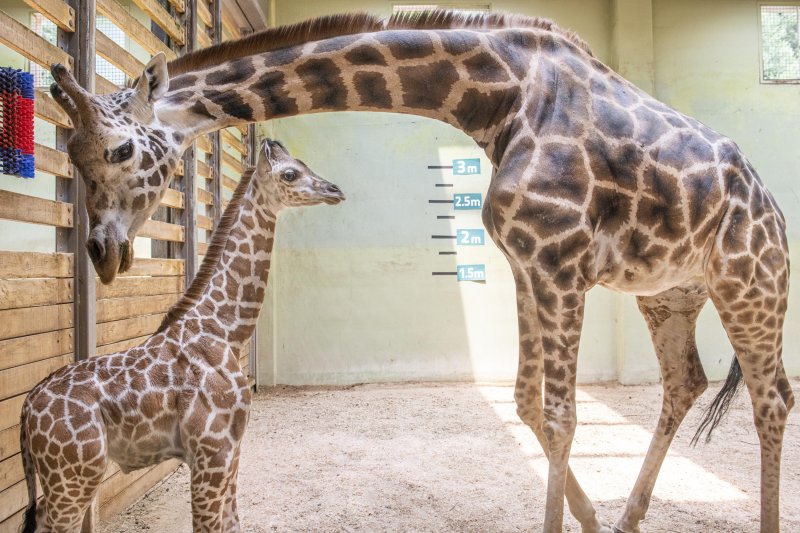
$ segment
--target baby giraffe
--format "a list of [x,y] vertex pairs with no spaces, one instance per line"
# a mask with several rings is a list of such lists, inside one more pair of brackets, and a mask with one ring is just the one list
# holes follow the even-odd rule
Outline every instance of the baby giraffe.
[[[277,215],[285,207],[340,203],[345,198],[339,188],[316,175],[303,163],[292,158],[279,142],[263,142],[256,169],[245,172],[221,220],[202,264],[189,289],[169,311],[157,332],[141,345],[123,352],[81,361],[65,366],[38,384],[27,397],[21,414],[21,449],[29,497],[23,532],[79,532],[86,512],[112,459],[125,473],[176,457],[190,465],[193,526],[194,532],[240,532],[236,504],[236,482],[240,445],[248,417],[251,395],[246,377],[237,363],[240,350],[252,335],[265,294]],[[36,507],[36,472],[43,488],[43,505]]]

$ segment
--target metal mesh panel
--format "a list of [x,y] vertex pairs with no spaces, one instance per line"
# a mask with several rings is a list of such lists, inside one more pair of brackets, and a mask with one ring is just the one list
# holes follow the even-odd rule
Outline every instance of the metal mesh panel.
[[795,81],[800,82],[800,7],[794,6],[761,6],[762,70],[762,81]]
[[[124,86],[126,82],[126,76],[124,72],[116,67],[100,56],[96,56],[96,73],[101,76],[107,79],[116,85],[120,86]],[[103,33],[122,48],[126,48],[125,33],[108,19],[101,15],[96,15],[96,28]]]
[[[32,13],[31,20],[31,29],[50,43],[55,45],[57,41],[57,28],[55,24],[39,13]],[[33,76],[35,88],[47,88],[53,83],[53,79],[48,69],[41,66],[34,62],[30,62],[29,67],[29,71]]]

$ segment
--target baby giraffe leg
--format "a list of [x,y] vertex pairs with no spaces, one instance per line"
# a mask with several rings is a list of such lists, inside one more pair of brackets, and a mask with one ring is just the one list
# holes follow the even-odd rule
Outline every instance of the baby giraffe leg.
[[659,471],[673,438],[686,414],[696,400],[707,387],[707,380],[700,361],[695,340],[695,328],[697,317],[708,298],[704,283],[702,285],[674,288],[654,296],[637,298],[638,305],[649,328],[660,366],[663,390],[662,406],[659,420],[638,478],[628,499],[624,513],[615,526],[616,531],[622,533],[639,533],[639,522],[644,518]]
[[223,515],[223,531],[233,533],[239,533],[241,530],[238,514],[237,503],[236,499],[237,495],[238,471],[240,452],[240,446],[237,446],[234,453],[234,457],[231,468],[231,475],[225,497]]
[[228,445],[220,446],[218,441],[213,446],[199,451],[194,457],[191,473],[191,486],[193,529],[194,533],[218,533],[224,531],[223,524],[224,509],[227,491],[233,475],[234,449]]

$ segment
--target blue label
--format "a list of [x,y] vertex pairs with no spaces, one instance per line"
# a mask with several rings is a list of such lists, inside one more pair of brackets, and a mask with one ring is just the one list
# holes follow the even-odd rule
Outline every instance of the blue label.
[[483,229],[458,229],[456,233],[457,235],[457,245],[461,246],[464,245],[485,245],[485,233]]
[[486,281],[486,272],[484,264],[474,264],[472,265],[457,265],[457,273],[458,281]]
[[458,193],[454,195],[453,204],[455,210],[474,210],[482,208],[482,195],[479,193]]
[[453,159],[453,175],[475,175],[480,174],[480,159],[476,158],[470,159]]

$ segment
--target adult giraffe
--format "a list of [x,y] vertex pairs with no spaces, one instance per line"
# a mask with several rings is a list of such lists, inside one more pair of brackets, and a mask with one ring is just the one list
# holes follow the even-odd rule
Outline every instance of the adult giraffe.
[[664,382],[664,397],[659,423],[641,472],[616,530],[637,533],[668,446],[687,410],[707,386],[693,337],[697,315],[710,295],[736,351],[728,381],[708,414],[714,426],[742,376],[750,392],[761,446],[761,531],[779,531],[779,482],[781,443],[787,412],[795,402],[781,362],[782,330],[787,299],[788,263],[784,219],[769,192],[733,142],[643,93],[595,58],[583,41],[546,20],[507,15],[462,16],[444,11],[379,19],[365,15],[331,16],[268,31],[185,56],[167,65],[162,55],[150,61],[135,87],[105,97],[86,94],[62,66],[54,66],[55,97],[77,123],[68,151],[87,182],[91,232],[88,249],[98,272],[105,283],[130,264],[130,240],[158,203],[184,149],[201,134],[232,125],[308,113],[347,110],[384,111],[413,114],[441,120],[466,132],[485,150],[495,167],[482,214],[487,230],[509,260],[516,281],[520,339],[520,361],[515,395],[520,418],[531,427],[550,460],[544,531],[561,531],[564,495],[585,533],[609,532],[567,467],[575,425],[575,378],[585,292],[597,284],[636,295],[655,344]]

